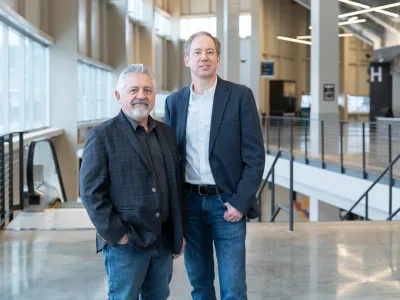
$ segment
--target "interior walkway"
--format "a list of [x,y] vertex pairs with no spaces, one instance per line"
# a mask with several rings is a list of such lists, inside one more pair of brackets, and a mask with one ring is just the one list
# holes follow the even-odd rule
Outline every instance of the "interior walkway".
[[[376,300],[397,299],[400,293],[399,255],[400,251],[400,222],[376,222],[295,223],[295,232],[289,232],[287,223],[272,224],[268,223],[248,223],[247,255],[248,295],[249,300],[272,299],[276,300],[297,299],[317,300],[350,299]],[[58,300],[65,299],[84,300],[106,299],[106,279],[104,271],[102,255],[94,253],[95,230],[82,228],[77,230],[31,230],[17,231],[7,230],[0,233],[0,299],[37,300],[47,299]],[[174,264],[174,276],[171,285],[171,299],[176,300],[190,299],[190,289],[182,258]]]

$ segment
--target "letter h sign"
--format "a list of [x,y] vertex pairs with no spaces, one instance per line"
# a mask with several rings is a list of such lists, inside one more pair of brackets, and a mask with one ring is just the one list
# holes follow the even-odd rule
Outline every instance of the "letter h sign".
[[377,77],[378,82],[382,82],[382,67],[380,66],[378,67],[378,71],[374,70],[376,69],[375,66],[371,66],[370,69],[370,82],[374,82],[376,77]]

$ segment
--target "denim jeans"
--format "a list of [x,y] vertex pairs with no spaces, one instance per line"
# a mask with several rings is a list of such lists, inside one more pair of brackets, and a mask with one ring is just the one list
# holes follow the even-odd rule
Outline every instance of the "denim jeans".
[[132,247],[130,244],[118,245],[111,247],[106,246],[103,251],[106,272],[108,277],[108,292],[109,300],[138,300],[140,295],[140,299],[145,300],[166,300],[170,295],[169,284],[172,277],[173,265],[171,253],[171,243],[168,237],[162,236],[152,249],[139,250]]
[[246,222],[244,217],[241,221],[235,223],[224,220],[224,214],[227,209],[223,202],[229,201],[229,197],[225,194],[210,196],[200,196],[194,193],[190,193],[185,199],[185,207],[186,245],[184,255],[186,268],[188,273],[189,280],[193,288],[191,294],[193,300],[216,300],[214,284],[214,269],[213,242],[214,242],[217,260],[220,286],[221,300],[247,300],[246,269],[245,271],[246,259],[245,245],[246,233]]

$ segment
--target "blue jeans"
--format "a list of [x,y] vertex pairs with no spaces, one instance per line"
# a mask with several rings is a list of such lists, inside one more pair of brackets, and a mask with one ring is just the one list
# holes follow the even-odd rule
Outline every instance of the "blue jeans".
[[246,270],[245,272],[246,258],[245,246],[246,232],[246,222],[244,217],[241,221],[235,223],[229,222],[224,219],[224,213],[227,209],[223,202],[229,201],[229,197],[225,194],[210,196],[200,196],[194,193],[190,193],[185,200],[186,245],[184,255],[186,268],[188,273],[189,280],[193,288],[191,294],[193,300],[216,300],[214,281],[215,276],[214,272],[213,243],[214,242],[218,264],[218,269],[220,286],[221,300],[247,300]]
[[166,300],[170,293],[169,286],[172,276],[173,265],[171,253],[171,243],[168,237],[162,236],[152,249],[140,250],[133,248],[130,244],[118,245],[111,247],[106,246],[103,251],[106,272],[108,277],[108,292],[109,300],[138,300],[140,295],[140,299],[147,300]]

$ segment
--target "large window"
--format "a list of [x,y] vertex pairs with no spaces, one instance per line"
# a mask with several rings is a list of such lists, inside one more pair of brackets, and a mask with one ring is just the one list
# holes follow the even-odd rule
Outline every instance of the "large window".
[[160,36],[162,37],[166,37],[167,38],[171,36],[170,27],[170,19],[159,12],[157,11],[155,11],[154,18],[155,18],[154,22],[155,24],[154,25],[155,33]]
[[78,122],[98,120],[108,118],[111,116],[111,96],[112,96],[110,84],[110,71],[86,63],[78,60]]
[[143,20],[143,0],[128,0],[128,12],[131,17],[136,20],[141,21]]
[[[217,35],[217,30],[216,17],[204,17],[202,18],[185,18],[181,19],[180,23],[181,35],[181,39],[186,40],[194,33],[200,31],[206,31],[210,33],[216,37]],[[239,37],[244,38],[251,36],[251,15],[247,14],[239,15]]]
[[0,22],[0,134],[14,131],[38,129],[49,126],[49,112],[48,83],[48,48],[21,34],[17,31]]

